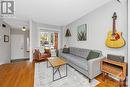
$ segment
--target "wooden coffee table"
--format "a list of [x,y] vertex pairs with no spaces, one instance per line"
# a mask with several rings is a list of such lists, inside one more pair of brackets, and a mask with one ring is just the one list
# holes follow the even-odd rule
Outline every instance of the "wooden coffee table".
[[[48,57],[47,66],[48,68],[48,61],[53,69],[53,81],[54,81],[58,80],[67,76],[67,62],[61,58],[59,57],[50,57],[49,59]],[[60,71],[60,67],[64,65],[66,65],[66,75],[62,76],[61,75]],[[57,79],[54,78],[54,77],[57,71],[58,72],[59,72],[60,77]]]

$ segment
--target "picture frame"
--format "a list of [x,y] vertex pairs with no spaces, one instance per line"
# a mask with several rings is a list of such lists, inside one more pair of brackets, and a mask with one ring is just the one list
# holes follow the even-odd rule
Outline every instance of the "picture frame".
[[80,41],[86,41],[87,39],[87,24],[81,24],[83,25],[79,25],[77,28],[77,40]]
[[4,35],[4,42],[9,42],[9,36],[8,35]]

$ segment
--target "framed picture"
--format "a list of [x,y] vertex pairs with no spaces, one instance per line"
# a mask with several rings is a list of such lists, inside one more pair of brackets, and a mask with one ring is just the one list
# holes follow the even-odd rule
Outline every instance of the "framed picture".
[[4,35],[4,42],[9,42],[9,36],[8,35]]
[[77,40],[80,41],[86,41],[87,39],[87,24],[83,24],[77,27]]

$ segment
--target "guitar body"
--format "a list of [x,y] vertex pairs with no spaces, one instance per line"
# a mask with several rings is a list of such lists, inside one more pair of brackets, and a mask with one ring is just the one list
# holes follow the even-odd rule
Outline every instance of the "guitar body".
[[112,31],[111,31],[107,33],[109,34],[108,35],[106,41],[106,46],[110,47],[111,48],[120,48],[124,46],[125,45],[125,41],[122,36],[122,32],[115,32],[114,36]]

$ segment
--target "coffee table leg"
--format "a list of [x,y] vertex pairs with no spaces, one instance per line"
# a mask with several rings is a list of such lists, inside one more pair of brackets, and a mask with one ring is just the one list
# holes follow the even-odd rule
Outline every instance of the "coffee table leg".
[[61,74],[59,68],[61,67],[59,67],[57,68],[60,76],[61,78]]
[[48,67],[48,60],[47,62],[47,69]]
[[67,63],[66,65],[66,77],[67,75]]
[[[59,71],[60,67],[60,66],[56,68],[56,71],[54,67],[53,68],[53,81],[55,81],[61,79],[65,77],[67,77],[67,63],[66,65],[66,75],[65,76],[61,76],[60,69]],[[61,78],[55,79],[54,80],[54,76],[58,70],[60,77]]]
[[54,80],[54,66],[53,68],[53,82]]
[[49,66],[49,62],[47,60],[47,68],[51,67]]
[[[61,74],[59,69],[60,67],[60,66],[56,68],[56,71],[54,67],[53,68],[53,81],[55,81],[54,76],[58,70],[60,77],[61,79]],[[56,80],[58,80],[57,78]]]

